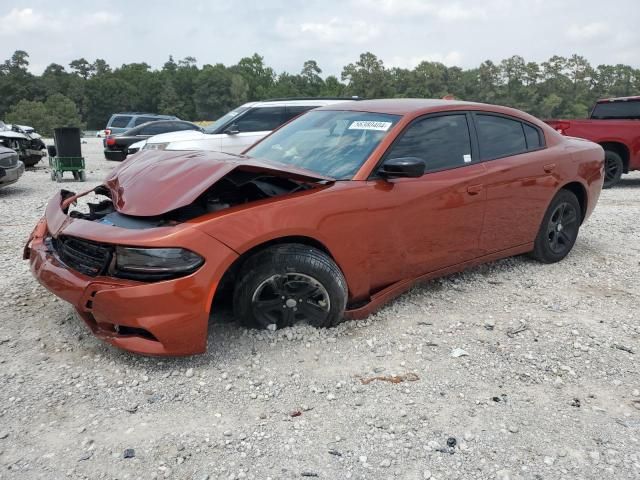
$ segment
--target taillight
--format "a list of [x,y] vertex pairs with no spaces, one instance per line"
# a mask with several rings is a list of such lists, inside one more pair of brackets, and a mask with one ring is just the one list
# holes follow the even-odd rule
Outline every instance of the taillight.
[[111,146],[115,145],[116,143],[116,139],[112,136],[108,136],[105,141],[106,145]]
[[105,128],[104,133],[106,136],[111,135],[111,131],[110,129],[106,129]]
[[555,122],[550,122],[550,124],[555,130],[561,134],[565,134],[566,130],[568,130],[570,126],[570,123],[565,121],[553,121]]

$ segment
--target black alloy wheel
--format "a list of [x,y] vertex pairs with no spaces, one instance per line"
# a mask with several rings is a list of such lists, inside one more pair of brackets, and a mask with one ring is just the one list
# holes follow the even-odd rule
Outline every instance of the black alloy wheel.
[[328,254],[314,247],[300,244],[283,244],[269,247],[254,254],[244,262],[237,276],[233,297],[233,308],[236,319],[245,326],[272,330],[292,326],[298,323],[304,323],[319,328],[334,326],[342,320],[346,306],[348,293],[346,281],[340,269]]
[[556,206],[551,216],[547,225],[547,238],[550,250],[557,254],[566,254],[568,250],[572,247],[578,232],[578,215],[573,204],[566,202],[562,202]]
[[530,253],[532,257],[543,263],[555,263],[565,258],[572,249],[577,238],[582,220],[582,211],[581,206],[575,194],[569,190],[561,189],[552,200],[544,216],[534,243],[534,250]]
[[604,176],[605,174],[603,188],[611,188],[619,182],[623,173],[624,165],[621,156],[614,151],[606,150],[605,155]]
[[320,282],[311,276],[299,273],[274,274],[260,283],[254,292],[252,300],[253,317],[261,328],[268,328],[272,325],[281,328],[294,325],[299,322],[303,322],[313,325],[321,325],[325,323],[330,313],[331,303],[328,292]]

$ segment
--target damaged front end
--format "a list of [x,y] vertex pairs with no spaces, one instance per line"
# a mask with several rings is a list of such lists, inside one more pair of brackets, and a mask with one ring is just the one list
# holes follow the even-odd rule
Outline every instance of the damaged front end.
[[9,126],[0,121],[0,144],[17,152],[20,160],[28,167],[34,167],[46,154],[46,147],[40,136],[33,132],[27,132],[17,125]]
[[[188,161],[175,155],[168,157],[161,152],[162,161],[136,160],[113,172],[103,185],[79,194],[64,190],[59,193],[59,205],[48,206],[48,236],[44,239],[48,249],[56,253],[61,261],[74,270],[91,277],[106,276],[144,281],[155,281],[187,275],[196,270],[204,261],[203,257],[185,249],[169,249],[151,245],[145,250],[137,244],[127,245],[126,238],[144,238],[144,232],[134,233],[151,229],[164,229],[164,236],[173,234],[171,230],[177,227],[188,228],[195,219],[223,214],[226,210],[320,188],[333,180],[322,178],[315,178],[303,172],[274,169],[253,161],[214,161],[205,154],[195,156]],[[81,229],[75,221],[92,222],[96,227]],[[82,238],[74,235],[74,230],[83,230]],[[27,250],[24,258],[30,257]]]
[[52,293],[70,303],[97,337],[126,350],[151,355],[187,355],[201,353],[206,349],[208,323],[212,300],[226,272],[240,256],[233,249],[197,227],[201,218],[205,220],[252,204],[295,195],[303,195],[330,182],[301,172],[274,169],[249,161],[242,163],[205,154],[189,159],[184,156],[160,155],[161,161],[146,161],[143,151],[138,159],[125,161],[100,187],[78,194],[63,189],[49,202],[44,216],[31,234],[24,251],[34,277]]

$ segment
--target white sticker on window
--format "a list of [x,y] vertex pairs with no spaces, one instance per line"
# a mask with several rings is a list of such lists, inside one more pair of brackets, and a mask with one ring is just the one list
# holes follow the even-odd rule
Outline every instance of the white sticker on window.
[[391,126],[393,122],[371,121],[355,121],[351,123],[348,129],[353,130],[366,130],[387,131]]
[[469,154],[464,154],[463,157],[464,162],[466,163],[470,163],[472,160],[471,155]]

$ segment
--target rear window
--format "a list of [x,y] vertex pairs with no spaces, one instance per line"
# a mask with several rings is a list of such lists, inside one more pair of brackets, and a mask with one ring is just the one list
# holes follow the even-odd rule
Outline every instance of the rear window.
[[518,121],[498,116],[479,114],[476,117],[477,130],[481,156],[484,159],[498,158],[511,155],[515,155],[527,151],[527,145],[523,128],[522,123]]
[[640,119],[640,101],[618,101],[597,103],[592,111],[591,118],[596,119]]
[[542,142],[540,133],[537,129],[527,124],[523,124],[523,126],[526,139],[527,147],[528,150],[532,150],[540,148],[544,146]]
[[117,116],[112,119],[112,121],[110,125],[111,127],[120,128],[126,128],[129,123],[132,117],[130,116]]

